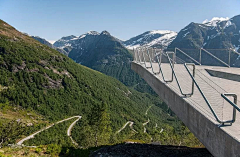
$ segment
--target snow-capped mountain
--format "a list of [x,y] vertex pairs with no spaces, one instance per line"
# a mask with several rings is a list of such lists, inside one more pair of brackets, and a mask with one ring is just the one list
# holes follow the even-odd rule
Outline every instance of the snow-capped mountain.
[[54,43],[54,45],[64,49],[69,52],[68,57],[72,58],[75,62],[86,66],[116,78],[125,84],[132,86],[136,82],[144,82],[135,74],[134,74],[130,67],[131,60],[134,60],[130,53],[118,39],[114,37],[107,31],[103,31],[99,33],[95,31],[91,31],[84,34],[79,36],[80,37],[72,36],[64,37]]
[[132,38],[128,40],[123,42],[124,45],[129,49],[138,48],[136,47],[143,46],[152,47],[165,48],[176,38],[177,34],[177,32],[166,30],[151,30],[153,31],[148,31],[144,33]]
[[174,48],[174,47],[191,49],[194,48],[198,48],[215,49],[234,48],[238,51],[239,49],[236,48],[240,47],[240,15],[239,15],[230,19],[228,18],[216,18],[216,17],[209,21],[205,21],[202,23],[191,23],[180,31],[177,36],[168,47],[169,48]]
[[209,22],[207,19],[202,22],[202,24],[206,25],[207,26],[218,26],[216,25],[223,21],[229,21],[229,19],[227,16],[226,18],[220,17],[213,17]]
[[[99,33],[95,31],[90,31],[86,33],[79,36],[80,37],[74,36],[70,36],[64,37],[54,43],[54,45],[67,51],[69,54],[68,56],[74,60],[78,63],[88,66],[99,63],[104,62],[106,62],[106,58],[110,57],[109,56],[117,54],[117,49],[123,49],[125,48],[115,37],[111,36],[109,32],[105,31],[103,31]],[[96,60],[96,63],[92,62]]]
[[62,37],[62,38],[58,40],[53,44],[55,47],[62,48],[62,49],[67,46],[71,46],[71,43],[75,41],[74,40],[78,39],[78,37],[73,35],[69,35],[71,36]]
[[[229,49],[227,50],[233,49],[237,52],[240,52],[240,15],[238,15],[231,18],[216,18],[216,17],[209,21],[205,21],[202,23],[191,23],[180,31],[177,36],[171,43],[168,47],[168,49],[172,49],[176,47],[184,49],[197,49],[201,48],[208,49]],[[229,56],[225,56],[219,52],[215,51],[215,52],[219,54],[219,58],[225,59]],[[232,59],[236,59],[236,55],[234,55]],[[234,64],[234,61],[232,61],[232,64]]]

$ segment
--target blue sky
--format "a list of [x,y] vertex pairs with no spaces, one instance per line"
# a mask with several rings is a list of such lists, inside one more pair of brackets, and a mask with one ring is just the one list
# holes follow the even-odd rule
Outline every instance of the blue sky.
[[125,40],[149,30],[159,29],[160,30],[172,30],[177,32],[187,25],[191,22],[196,22],[200,23],[206,19],[210,20],[214,17],[232,17],[240,14],[240,0],[0,0],[0,18],[16,28],[20,31],[28,33],[31,35],[37,35],[51,41],[60,39],[62,36],[73,35],[78,36],[88,31],[93,30],[100,32],[104,30],[108,31],[117,38]]

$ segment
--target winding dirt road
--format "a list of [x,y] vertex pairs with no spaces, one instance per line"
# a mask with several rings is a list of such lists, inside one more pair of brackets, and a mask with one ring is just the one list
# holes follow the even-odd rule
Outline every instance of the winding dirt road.
[[76,123],[78,121],[83,117],[79,116],[78,115],[78,119],[73,122],[69,127],[67,131],[67,136],[69,136],[71,140],[74,145],[78,146],[78,142],[77,144],[73,139],[71,135],[71,131],[73,127]]
[[71,133],[71,130],[75,123],[80,119],[81,119],[81,116],[72,116],[74,117],[67,118],[52,124],[34,133],[26,137],[18,142],[17,141],[17,145],[22,145],[24,141],[28,140],[32,138],[34,138],[34,136],[45,130],[49,129],[50,128],[56,124],[63,123],[61,122],[67,121],[74,118],[78,118],[77,120],[72,123],[68,129],[67,135],[69,136],[68,132],[69,133]]
[[120,133],[129,123],[129,127],[135,132],[137,132],[137,131],[133,129],[132,125],[135,123],[131,121],[129,121],[125,123],[123,127],[116,132],[116,133]]

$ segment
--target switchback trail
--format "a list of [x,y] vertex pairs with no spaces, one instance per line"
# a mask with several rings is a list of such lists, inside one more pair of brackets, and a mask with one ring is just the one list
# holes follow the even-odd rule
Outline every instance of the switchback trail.
[[73,139],[71,135],[71,131],[73,127],[76,123],[78,121],[81,119],[81,116],[78,116],[78,119],[73,122],[69,127],[67,131],[67,135],[69,136],[71,140],[74,145],[78,146],[78,142],[77,144]]
[[[46,127],[28,136],[18,142],[17,145],[22,145],[23,142],[32,138],[34,138],[34,136],[45,130],[49,129],[50,128],[56,124],[63,123],[61,122],[67,121],[74,118],[78,118],[78,120],[82,117],[80,116],[75,116],[61,120]],[[68,130],[70,133],[71,131],[71,129],[76,122],[75,120],[70,126],[69,128],[70,128],[70,132],[69,129]]]
[[129,127],[135,132],[137,132],[137,131],[133,129],[132,125],[135,123],[131,121],[127,121],[129,122],[126,122],[122,128],[115,133],[120,133],[129,123]]

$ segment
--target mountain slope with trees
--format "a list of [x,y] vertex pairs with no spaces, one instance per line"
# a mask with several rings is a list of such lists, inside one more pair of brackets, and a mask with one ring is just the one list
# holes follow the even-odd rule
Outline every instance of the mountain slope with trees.
[[[166,137],[156,139],[160,141],[163,140],[169,143],[179,143],[183,139],[187,139],[191,141],[192,134],[190,132],[186,134],[180,121],[175,117],[168,114],[166,105],[158,100],[158,98],[146,93],[140,93],[123,85],[122,83],[115,79],[76,63],[68,57],[49,47],[40,43],[32,38],[19,32],[14,28],[3,21],[0,21],[0,84],[2,88],[0,92],[0,104],[10,106],[13,108],[20,107],[29,111],[33,111],[41,115],[50,122],[59,120],[68,117],[78,115],[82,115],[84,125],[80,125],[73,129],[74,136],[78,139],[85,138],[89,138],[90,142],[96,141],[85,146],[87,147],[120,141],[129,138],[135,138],[140,139],[145,136],[149,137],[159,134],[161,128],[166,129],[166,134],[171,134],[175,136],[174,140]],[[115,136],[115,131],[119,129],[125,123],[130,120],[134,122],[134,129],[140,133],[132,136],[127,132],[119,138]],[[142,123],[148,121],[144,114],[150,105],[154,105],[154,110],[148,111],[148,117],[152,119],[148,126],[149,133],[143,133]],[[81,131],[74,134],[74,129]],[[162,127],[155,128],[156,124]],[[82,129],[81,126],[85,126],[86,130]],[[94,114],[94,111],[100,114]]]
[[116,38],[110,35],[110,33],[106,31],[99,33],[95,31],[91,31],[78,37],[72,36],[64,37],[54,43],[54,46],[61,48],[68,52],[68,57],[72,58],[75,62],[86,66],[110,76],[114,77],[126,85],[134,88],[139,91],[144,92],[154,93],[150,87],[134,72],[131,69],[130,64],[133,59],[132,51],[126,49],[124,45]]

